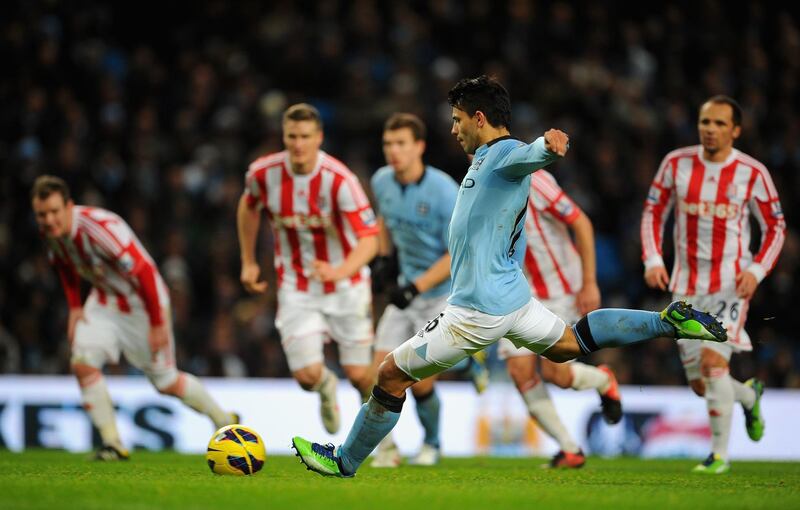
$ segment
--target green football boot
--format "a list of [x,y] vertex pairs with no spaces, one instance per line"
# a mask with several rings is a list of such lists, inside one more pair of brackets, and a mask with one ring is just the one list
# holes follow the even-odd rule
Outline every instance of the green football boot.
[[338,458],[335,454],[335,447],[331,444],[324,445],[317,443],[313,443],[298,436],[292,437],[292,446],[296,452],[296,456],[300,457],[301,462],[306,465],[307,469],[314,471],[324,476],[328,476],[344,478],[349,478],[355,476],[352,474],[345,474],[342,470]]
[[666,309],[661,312],[661,319],[671,324],[676,330],[676,338],[704,340],[718,342],[723,342],[727,341],[727,331],[720,321],[710,314],[693,309],[691,304],[681,301],[677,301],[670,304]]
[[754,441],[758,441],[763,437],[765,426],[765,422],[760,410],[760,401],[764,391],[764,386],[763,382],[756,378],[752,378],[743,383],[747,386],[753,389],[755,393],[755,399],[753,407],[749,410],[743,406],[744,414],[746,422],[746,428],[749,438]]
[[718,454],[711,453],[707,459],[693,468],[691,472],[695,473],[716,475],[714,474],[724,474],[730,472],[730,466],[729,462],[723,459]]

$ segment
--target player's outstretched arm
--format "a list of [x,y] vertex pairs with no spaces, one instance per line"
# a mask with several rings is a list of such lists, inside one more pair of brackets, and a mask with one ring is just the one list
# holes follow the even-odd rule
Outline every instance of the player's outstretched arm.
[[266,292],[268,285],[266,281],[259,281],[260,268],[255,256],[255,250],[258,231],[260,224],[260,213],[257,209],[249,207],[246,197],[243,195],[240,199],[237,211],[237,229],[239,241],[242,267],[240,277],[240,281],[249,293],[260,294]]
[[567,134],[560,130],[556,129],[550,129],[544,133],[545,147],[548,151],[561,157],[565,156],[569,146],[569,138]]
[[569,147],[569,137],[562,131],[555,129],[550,129],[543,135],[530,144],[518,146],[507,153],[498,163],[499,173],[510,179],[519,179],[549,165],[566,154]]

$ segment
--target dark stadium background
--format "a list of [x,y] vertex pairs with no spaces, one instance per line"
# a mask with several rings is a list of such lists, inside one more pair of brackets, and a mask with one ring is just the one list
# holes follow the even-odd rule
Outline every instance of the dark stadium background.
[[[735,357],[732,370],[740,379],[758,375],[770,386],[800,387],[800,350],[795,323],[800,295],[796,220],[800,198],[800,24],[797,15],[769,3],[708,1],[657,3],[514,1],[330,1],[227,2],[221,1],[119,3],[45,1],[5,2],[0,22],[0,273],[0,373],[67,373],[66,306],[55,272],[49,268],[30,210],[28,190],[37,174],[52,173],[67,179],[78,202],[109,207],[127,219],[156,260],[172,290],[179,362],[188,370],[207,376],[289,376],[273,323],[274,300],[249,298],[240,287],[235,209],[248,162],[259,154],[280,149],[280,114],[287,104],[308,100],[322,111],[326,127],[325,149],[348,164],[365,183],[382,162],[380,128],[388,114],[400,110],[420,114],[429,126],[427,161],[461,179],[466,157],[451,136],[446,91],[460,78],[489,72],[507,84],[514,102],[512,133],[530,140],[552,125],[570,133],[573,150],[553,171],[566,189],[589,214],[596,228],[600,283],[604,306],[660,308],[668,297],[643,288],[638,223],[646,191],[661,158],[672,148],[696,143],[696,110],[706,97],[721,92],[737,97],[745,108],[744,134],[737,146],[769,166],[785,208],[790,231],[777,268],[761,285],[752,304],[747,327],[756,345],[753,354]],[[684,376],[673,342],[663,341],[629,349],[608,351],[594,359],[611,363],[623,384],[683,384]],[[268,256],[272,248],[262,239],[259,252]]]

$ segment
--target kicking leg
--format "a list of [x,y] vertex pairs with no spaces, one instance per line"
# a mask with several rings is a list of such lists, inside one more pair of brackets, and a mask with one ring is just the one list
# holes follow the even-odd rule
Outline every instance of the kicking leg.
[[553,361],[562,362],[604,348],[624,346],[661,337],[682,338],[723,342],[727,340],[727,333],[721,323],[709,314],[692,309],[690,305],[682,302],[673,302],[661,313],[637,310],[619,309],[602,309],[591,312],[579,320],[574,327],[566,328],[560,339],[544,351],[542,355]]

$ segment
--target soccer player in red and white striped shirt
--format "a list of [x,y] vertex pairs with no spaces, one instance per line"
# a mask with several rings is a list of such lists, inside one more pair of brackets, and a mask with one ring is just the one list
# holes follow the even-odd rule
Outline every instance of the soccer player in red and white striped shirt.
[[[84,407],[101,436],[104,445],[97,453],[97,460],[123,460],[128,458],[128,452],[123,446],[118,433],[113,406],[102,372],[104,363],[118,361],[121,351],[131,364],[142,370],[159,392],[180,398],[186,405],[206,415],[219,427],[237,422],[235,415],[223,411],[207,392],[198,378],[176,369],[168,290],[154,262],[125,221],[113,212],[100,208],[74,205],[67,185],[61,178],[45,175],[36,179],[32,191],[32,204],[37,223],[48,246],[50,259],[57,270],[69,304],[68,337],[71,349],[71,366],[80,386]],[[83,303],[80,290],[80,277],[93,285],[88,297]]]
[[337,377],[324,365],[323,344],[329,337],[337,342],[341,365],[350,382],[367,398],[374,381],[370,372],[373,338],[369,269],[366,264],[376,255],[378,246],[378,227],[374,213],[357,178],[344,164],[322,151],[323,129],[319,112],[310,104],[296,104],[287,109],[283,117],[283,140],[286,150],[259,158],[250,165],[237,215],[242,266],[241,281],[250,293],[266,292],[267,282],[259,281],[260,269],[255,256],[255,248],[262,210],[269,217],[275,248],[274,261],[278,284],[278,308],[276,323],[289,367],[294,377],[305,390],[319,392],[323,423],[327,431],[334,434],[339,428],[339,413],[336,401]]
[[[752,350],[750,339],[744,328],[748,304],[758,285],[775,264],[784,241],[786,226],[777,192],[767,168],[755,159],[735,149],[732,144],[741,134],[742,108],[728,96],[714,96],[703,104],[699,113],[698,129],[701,145],[682,148],[669,153],[662,162],[652,184],[645,204],[641,227],[645,280],[649,287],[672,291],[674,297],[715,313],[728,330],[728,343],[698,342],[694,345],[678,340],[683,365],[692,390],[706,399],[712,430],[712,453],[706,461],[695,468],[697,472],[720,473],[729,471],[727,452],[733,401],[741,402],[745,412],[748,435],[757,442],[764,432],[759,403],[764,384],[754,378],[743,384],[729,376],[729,360],[732,353]],[[662,237],[665,222],[671,209],[675,209],[674,243],[675,260],[671,278],[667,273],[662,256]],[[750,253],[750,213],[758,220],[763,235],[757,254]]]
[[[534,296],[553,312],[569,324],[573,324],[584,315],[600,306],[600,294],[596,279],[593,227],[590,220],[561,188],[553,176],[547,170],[539,170],[532,175],[525,227],[527,244],[525,263]],[[550,463],[551,467],[581,467],[585,461],[584,455],[559,418],[548,392],[537,372],[537,363],[541,363],[542,379],[563,388],[571,388],[576,390],[595,389],[601,397],[604,418],[610,423],[618,423],[622,414],[619,392],[613,372],[606,366],[596,367],[577,362],[559,364],[540,357],[528,349],[515,347],[511,340],[501,339],[498,351],[500,357],[506,359],[508,372],[523,398],[530,413],[545,431],[559,443],[560,450]],[[575,234],[575,244],[570,236],[570,230]]]

